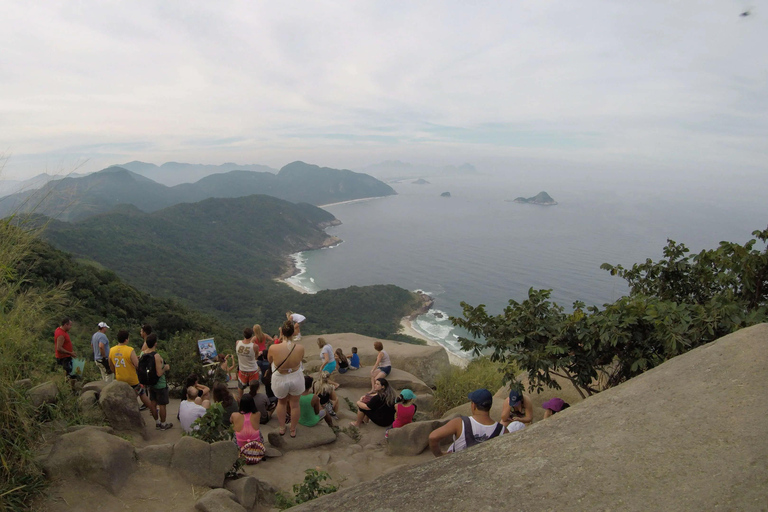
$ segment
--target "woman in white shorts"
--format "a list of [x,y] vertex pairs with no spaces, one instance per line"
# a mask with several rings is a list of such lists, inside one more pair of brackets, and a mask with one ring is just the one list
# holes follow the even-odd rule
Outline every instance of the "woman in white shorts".
[[285,423],[286,409],[289,403],[291,408],[290,431],[291,437],[295,437],[297,424],[300,416],[299,412],[300,408],[299,399],[305,388],[302,361],[304,354],[304,347],[300,344],[292,342],[294,332],[292,322],[286,321],[281,330],[282,342],[271,347],[268,354],[268,359],[271,364],[272,375],[271,380],[272,391],[278,399],[278,403],[276,411],[279,427],[279,434],[284,435],[286,431]]

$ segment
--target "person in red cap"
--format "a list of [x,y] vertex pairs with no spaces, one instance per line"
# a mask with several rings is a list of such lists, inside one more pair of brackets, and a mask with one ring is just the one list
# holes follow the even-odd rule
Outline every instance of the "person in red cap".
[[[504,432],[504,426],[500,423],[492,420],[489,413],[493,403],[493,395],[486,389],[478,389],[469,394],[471,417],[461,416],[450,421],[443,426],[431,432],[429,438],[429,443],[432,453],[437,457],[460,451],[498,436]],[[440,447],[440,441],[453,435],[453,442],[445,453]]]

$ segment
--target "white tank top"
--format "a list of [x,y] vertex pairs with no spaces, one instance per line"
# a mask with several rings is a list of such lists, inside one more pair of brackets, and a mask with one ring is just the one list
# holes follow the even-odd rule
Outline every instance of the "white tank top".
[[[477,422],[471,415],[469,418],[472,425],[472,433],[476,439],[480,442],[487,440],[494,432],[499,424],[495,422],[490,425],[484,425]],[[464,435],[464,425],[462,421],[462,431],[458,438],[454,437],[454,441],[451,445],[448,450],[449,453],[464,450],[466,447],[466,441]]]
[[258,345],[252,342],[247,344],[242,341],[244,340],[238,340],[236,344],[236,350],[238,358],[238,364],[240,371],[247,372],[253,372],[259,370],[256,360],[258,352]]
[[388,354],[383,350],[379,351],[382,355],[382,356],[379,363],[379,367],[383,367],[392,366],[390,358]]

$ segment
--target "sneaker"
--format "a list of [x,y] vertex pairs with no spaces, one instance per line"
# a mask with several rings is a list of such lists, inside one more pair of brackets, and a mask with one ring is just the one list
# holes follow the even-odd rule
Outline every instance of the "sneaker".
[[142,404],[139,409],[139,411],[143,411],[148,409],[146,405]]
[[156,429],[158,430],[162,430],[162,424],[158,422],[157,424],[156,422]]
[[297,341],[301,340],[301,335],[299,334],[295,336],[294,335],[293,341]]
[[161,423],[160,430],[164,430],[163,431],[171,429],[173,427],[173,423],[170,423],[170,422],[163,425]]

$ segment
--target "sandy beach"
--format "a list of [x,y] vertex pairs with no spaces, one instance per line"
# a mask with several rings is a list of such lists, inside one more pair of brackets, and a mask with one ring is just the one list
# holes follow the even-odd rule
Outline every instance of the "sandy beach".
[[285,284],[292,288],[294,290],[300,293],[305,293],[303,294],[309,293],[307,290],[302,287],[295,284],[284,279],[276,278],[273,281]]
[[421,334],[412,327],[411,322],[408,317],[404,317],[400,323],[401,327],[398,333],[407,335],[419,339],[423,340],[430,346],[443,347],[446,352],[447,352],[450,364],[459,367],[464,368],[468,365],[470,360],[459,356],[453,353],[435,341]]

